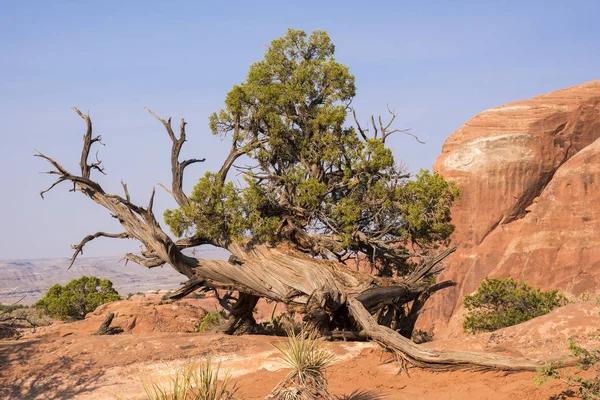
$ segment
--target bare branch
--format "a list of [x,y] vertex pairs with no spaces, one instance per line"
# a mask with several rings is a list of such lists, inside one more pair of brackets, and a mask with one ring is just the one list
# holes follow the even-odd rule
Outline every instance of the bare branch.
[[199,236],[193,236],[195,237],[190,237],[182,238],[176,241],[175,244],[178,248],[183,249],[187,248],[194,247],[206,244],[213,244],[213,241],[210,240],[206,238]]
[[365,141],[367,139],[366,132],[366,130],[363,130],[359,122],[358,121],[355,110],[353,109],[352,108],[353,117],[359,131],[359,132]]
[[40,194],[41,198],[44,199],[44,194],[48,192],[56,186],[61,183],[67,180],[65,177],[60,177],[57,181],[53,183],[50,187],[45,190],[41,191]]
[[173,192],[169,189],[163,184],[162,183],[158,183],[159,186],[163,188],[166,192],[173,196]]
[[123,187],[127,202],[130,202],[130,195],[128,189],[127,184],[122,181],[121,182],[121,183]]
[[171,119],[165,120],[159,116],[150,109],[146,107],[146,110],[163,124],[172,142],[171,155],[172,186],[172,190],[167,192],[171,193],[174,198],[180,207],[185,206],[189,204],[187,197],[183,191],[183,181],[184,169],[191,164],[203,162],[206,160],[204,159],[190,159],[179,162],[179,158],[182,147],[186,139],[186,133],[185,128],[187,124],[183,118],[181,119],[180,126],[180,135],[178,139],[172,130]]
[[173,143],[177,143],[177,140],[171,126],[171,117],[167,120],[165,120],[159,116],[157,114],[147,107],[145,107],[146,110],[157,119],[164,125],[167,132]]
[[147,207],[147,211],[150,213],[152,213],[153,206],[155,194],[155,187],[153,187],[149,202]]
[[229,155],[228,155],[218,173],[220,180],[224,182],[230,169],[238,158],[256,149],[267,142],[266,138],[259,140],[254,140],[250,142],[244,146],[239,148],[236,147],[236,143],[235,140],[232,144]]
[[99,237],[116,238],[130,238],[129,234],[125,232],[117,234],[114,234],[102,232],[98,232],[87,236],[77,245],[72,245],[71,248],[75,250],[75,251],[69,262],[68,269],[72,267],[75,261],[79,254],[83,254],[83,247],[90,241]]
[[132,253],[128,253],[123,257],[124,258],[126,266],[128,261],[131,261],[135,263],[148,268],[152,268],[161,266],[165,264],[165,262],[157,256],[149,257],[150,258],[141,256]]
[[91,120],[89,116],[82,113],[75,105],[72,109],[85,121],[86,125],[86,132],[84,136],[84,142],[80,162],[80,166],[82,175],[81,176],[85,178],[90,178],[91,169],[95,169],[104,174],[104,169],[100,167],[101,162],[96,155],[97,163],[88,164],[88,159],[92,144],[96,142],[101,142],[101,135],[94,138],[92,136],[92,124]]

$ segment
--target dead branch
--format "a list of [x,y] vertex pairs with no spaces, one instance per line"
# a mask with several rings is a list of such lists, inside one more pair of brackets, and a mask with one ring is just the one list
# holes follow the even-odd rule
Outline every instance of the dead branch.
[[163,124],[172,142],[171,155],[172,187],[171,193],[180,207],[187,206],[189,202],[186,195],[183,190],[183,181],[184,169],[191,164],[203,162],[206,160],[204,159],[190,159],[180,162],[179,158],[182,147],[186,140],[186,130],[185,128],[187,124],[183,118],[181,119],[180,126],[180,131],[179,138],[176,137],[171,124],[171,117],[166,121],[150,109],[146,107],[146,110]]
[[99,237],[116,238],[130,238],[130,236],[125,232],[117,234],[113,234],[104,232],[99,232],[87,236],[77,245],[72,245],[71,248],[75,250],[75,251],[70,260],[68,267],[69,270],[73,265],[75,261],[79,254],[83,254],[83,247],[90,241]]

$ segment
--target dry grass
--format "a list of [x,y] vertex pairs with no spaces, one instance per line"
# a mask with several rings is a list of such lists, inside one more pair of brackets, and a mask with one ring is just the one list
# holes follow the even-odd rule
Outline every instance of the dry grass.
[[328,390],[328,385],[324,375],[324,370],[333,363],[334,355],[318,340],[316,331],[303,329],[297,333],[288,332],[288,341],[280,345],[274,345],[280,353],[282,362],[292,369],[281,383],[275,388],[267,398],[277,400],[296,400],[333,399]]
[[229,390],[230,376],[227,372],[219,382],[219,376],[220,366],[213,367],[210,359],[200,363],[191,363],[178,369],[173,376],[170,377],[170,384],[166,387],[155,382],[150,381],[142,382],[148,400],[231,400],[238,389],[234,386]]

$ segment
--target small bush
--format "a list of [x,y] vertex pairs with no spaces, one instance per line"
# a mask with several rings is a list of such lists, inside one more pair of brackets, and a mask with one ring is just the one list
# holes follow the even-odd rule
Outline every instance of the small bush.
[[567,303],[566,298],[556,290],[548,291],[542,291],[535,289],[523,282],[517,282],[512,279],[492,279],[488,278],[483,281],[475,294],[465,296],[464,305],[468,312],[463,323],[463,329],[467,332],[493,331],[502,328],[515,325],[545,314]]
[[237,389],[235,385],[230,389],[227,388],[230,380],[230,376],[227,372],[219,383],[219,372],[220,366],[213,367],[209,358],[206,362],[190,364],[178,369],[170,378],[170,385],[166,387],[151,381],[142,382],[148,400],[231,400]]
[[205,332],[210,330],[216,326],[220,325],[226,317],[225,311],[219,310],[220,311],[215,311],[207,313],[202,319],[199,324],[196,330],[198,332]]
[[432,342],[434,339],[434,335],[433,330],[427,331],[426,331],[418,329],[413,331],[412,337],[412,341],[417,344],[427,343],[428,342]]
[[600,399],[600,349],[588,350],[577,344],[574,340],[569,340],[569,348],[571,355],[577,359],[577,369],[586,371],[590,370],[594,372],[594,376],[590,377],[584,377],[578,374],[569,374],[558,369],[562,365],[549,365],[537,370],[538,374],[535,380],[536,385],[538,386],[552,379],[558,379],[565,383],[568,387],[577,389],[580,398],[587,400],[596,400]]
[[318,342],[316,330],[302,330],[298,333],[288,332],[288,342],[281,346],[274,345],[281,355],[282,362],[292,369],[281,383],[272,392],[266,399],[283,400],[333,399],[328,390],[328,385],[324,375],[324,370],[333,363],[334,357],[327,348]]
[[57,284],[53,285],[43,297],[34,306],[53,318],[66,319],[83,319],[87,313],[94,311],[98,306],[110,302],[120,300],[120,296],[114,288],[111,280],[94,277],[81,276],[81,278],[72,280],[64,286]]
[[260,324],[261,332],[265,334],[270,334],[280,336],[286,335],[290,332],[298,332],[301,328],[300,324],[294,319],[295,313],[286,311],[276,316],[275,314],[277,303],[273,308],[270,319]]

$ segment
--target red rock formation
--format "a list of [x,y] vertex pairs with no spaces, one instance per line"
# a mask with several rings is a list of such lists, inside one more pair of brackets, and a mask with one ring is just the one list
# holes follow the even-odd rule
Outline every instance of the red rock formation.
[[[535,287],[556,288],[575,295],[600,288],[600,141],[596,140],[600,137],[600,80],[490,109],[476,116],[452,134],[443,146],[443,153],[436,161],[434,170],[457,183],[461,189],[461,198],[455,205],[452,213],[456,229],[452,239],[460,248],[449,260],[441,278],[459,281],[458,287],[440,293],[433,299],[428,321],[436,321],[438,332],[444,336],[444,329],[440,329],[440,322],[447,322],[459,309],[463,296],[475,290],[485,276],[521,278]],[[455,320],[445,335],[458,332],[460,324]]]

